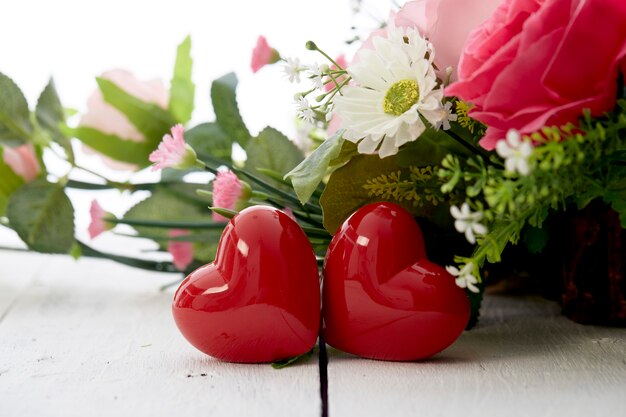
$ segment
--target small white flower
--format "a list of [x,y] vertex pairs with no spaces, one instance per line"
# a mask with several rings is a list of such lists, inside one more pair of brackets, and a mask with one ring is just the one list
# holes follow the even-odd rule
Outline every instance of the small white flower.
[[529,140],[523,140],[519,132],[511,128],[506,134],[506,138],[497,142],[496,146],[496,150],[499,156],[505,159],[505,171],[512,173],[518,173],[524,176],[528,175],[530,171],[528,160],[532,153],[533,147]]
[[328,70],[328,65],[323,65],[315,64],[309,68],[309,78],[313,83],[314,88],[318,89],[322,89],[324,85],[324,80],[323,78]]
[[307,68],[300,65],[300,61],[299,58],[294,58],[288,57],[286,62],[283,67],[283,70],[291,83],[295,82],[300,83],[300,73]]
[[310,124],[314,124],[316,119],[316,115],[314,111],[310,106],[309,102],[306,98],[302,97],[301,99],[296,102],[298,109],[298,114],[300,118]]
[[475,234],[482,235],[487,234],[487,227],[480,223],[483,217],[482,212],[472,212],[468,204],[469,203],[463,203],[460,209],[456,206],[451,206],[450,211],[455,220],[454,226],[459,233],[464,233],[466,238],[469,243],[474,244],[476,243],[476,239]]
[[477,277],[473,275],[474,267],[473,262],[469,262],[463,266],[460,270],[454,266],[446,266],[445,268],[451,275],[455,277],[455,284],[461,288],[467,288],[474,293],[478,293],[479,289],[476,285],[478,281]]
[[401,145],[415,140],[425,131],[426,127],[422,120],[423,116],[431,125],[442,124],[442,108],[443,90],[438,86],[434,68],[428,57],[432,57],[434,52],[427,41],[415,30],[389,27],[387,37],[373,37],[373,49],[363,49],[359,51],[357,63],[349,67],[348,71],[354,83],[343,87],[340,95],[334,98],[335,109],[345,129],[344,138],[358,144],[358,153],[367,154],[378,153],[381,158],[396,154]]
[[435,129],[439,129],[441,126],[444,130],[448,130],[451,128],[450,121],[456,121],[458,116],[452,110],[452,102],[446,102],[445,106],[441,107],[439,111],[441,112],[441,117],[433,126]]

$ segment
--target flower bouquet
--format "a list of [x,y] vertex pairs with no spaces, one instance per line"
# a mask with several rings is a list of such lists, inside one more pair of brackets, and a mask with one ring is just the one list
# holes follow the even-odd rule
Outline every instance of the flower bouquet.
[[[361,44],[349,63],[344,56],[334,59],[312,40],[305,48],[323,56],[324,64],[303,65],[298,58],[284,58],[261,36],[252,56],[253,72],[273,63],[282,65],[290,81],[310,80],[312,87],[296,94],[300,129],[309,140],[301,147],[271,126],[253,136],[238,111],[234,73],[214,80],[210,92],[216,120],[189,127],[195,95],[189,37],[179,45],[169,92],[156,82],[140,83],[129,73],[113,71],[98,78],[98,89],[77,125],[62,105],[51,80],[32,111],[12,79],[0,73],[0,217],[3,226],[13,229],[32,251],[107,258],[139,268],[188,274],[217,257],[216,263],[253,258],[250,239],[269,248],[278,275],[301,268],[308,284],[285,291],[314,306],[299,323],[307,323],[299,338],[314,340],[319,325],[317,268],[328,274],[379,272],[394,263],[440,279],[431,284],[443,297],[437,308],[443,315],[439,342],[404,356],[399,350],[390,354],[374,344],[388,335],[369,341],[374,351],[345,348],[369,357],[402,359],[428,356],[450,344],[468,322],[463,311],[468,298],[457,294],[465,289],[473,311],[469,326],[476,322],[483,292],[489,281],[521,269],[542,277],[560,293],[565,314],[581,322],[626,323],[625,235],[626,219],[626,94],[623,75],[626,68],[626,6],[619,0],[497,0],[483,1],[419,0],[407,2]],[[171,254],[171,261],[103,252],[76,235],[73,204],[66,194],[69,189],[136,191],[149,191],[149,196],[118,217],[106,211],[106,201],[92,201],[89,234],[93,240],[104,232],[154,241],[158,252]],[[136,172],[150,166],[161,174],[158,182],[114,181],[93,172],[74,158],[76,142]],[[53,154],[67,162],[65,172],[51,172],[42,155]],[[183,283],[174,308],[194,303],[187,296],[198,289]],[[227,291],[212,270],[202,269],[212,281],[210,294]],[[293,239],[293,246],[266,242],[277,230]],[[323,295],[335,318],[351,310]],[[374,245],[391,260],[368,257],[360,248]],[[298,346],[267,358],[296,356],[305,349]],[[209,181],[191,181],[192,174],[199,171],[212,173]],[[178,315],[179,326],[194,328],[193,317]],[[281,254],[305,254],[298,264],[281,259]],[[80,171],[96,175],[92,182],[75,179]],[[340,325],[327,333],[340,346]],[[241,147],[247,156],[244,162],[233,154],[233,146]],[[415,284],[404,274],[396,289]],[[345,259],[354,259],[354,270],[343,271]],[[402,296],[392,291],[381,305]],[[510,246],[520,243],[528,250],[515,252]],[[132,232],[122,233],[117,225],[130,226]],[[500,269],[489,266],[503,261]]]

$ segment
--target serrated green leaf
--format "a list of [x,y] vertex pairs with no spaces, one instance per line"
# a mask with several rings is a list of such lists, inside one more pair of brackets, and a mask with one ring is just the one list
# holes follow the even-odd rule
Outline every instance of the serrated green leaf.
[[[165,188],[157,188],[151,196],[135,205],[124,215],[124,219],[135,220],[141,220],[206,221],[210,219],[211,213],[207,207],[203,207],[189,202],[172,193]],[[209,262],[213,259],[222,230],[217,229],[215,230],[204,230],[190,231],[191,234],[213,235],[214,241],[209,243],[201,242],[194,243],[194,257],[202,261]],[[139,234],[144,235],[157,236],[163,240],[159,243],[161,248],[165,248],[168,234],[168,229],[153,227],[146,227],[136,226],[135,228]]]
[[185,141],[195,150],[198,155],[209,155],[221,160],[228,162],[232,161],[232,150],[233,138],[224,132],[221,126],[216,123],[202,123],[185,132]]
[[291,141],[279,131],[270,127],[266,127],[257,137],[250,140],[246,148],[247,158],[245,167],[247,171],[257,175],[280,188],[285,188],[284,184],[260,172],[258,169],[263,168],[271,170],[284,175],[298,165],[304,158],[302,151]]
[[14,171],[4,161],[4,149],[2,145],[0,145],[0,216],[4,216],[6,208],[10,195],[25,183],[22,177],[14,173]]
[[151,149],[155,149],[162,138],[164,134],[168,133],[172,126],[176,124],[176,120],[168,111],[163,109],[154,103],[141,100],[134,96],[128,93],[111,81],[98,77],[97,82],[105,101],[110,104],[125,115],[130,122],[144,135],[146,143]]
[[21,239],[33,250],[46,253],[68,253],[74,242],[74,210],[69,199],[65,194],[64,189],[57,184],[48,183],[43,180],[38,180],[31,183],[25,184],[12,194],[8,201],[7,212],[11,228],[16,231]]
[[36,107],[35,114],[40,127],[49,133],[52,140],[63,147],[70,161],[74,161],[74,155],[70,140],[60,128],[60,124],[65,123],[65,112],[57,93],[53,79],[51,78],[39,97]]
[[169,110],[178,123],[186,124],[191,118],[194,107],[195,86],[192,80],[192,73],[193,61],[190,54],[191,46],[191,39],[188,35],[183,42],[178,46],[174,70],[174,74],[171,83],[170,89]]
[[302,204],[305,204],[310,198],[327,173],[332,161],[340,156],[343,144],[345,141],[342,136],[342,132],[338,132],[325,141],[303,161],[285,175],[285,179],[290,180],[297,196]]
[[22,92],[12,79],[0,72],[0,141],[13,144],[23,143],[30,140],[33,132],[33,127],[30,118],[30,113],[27,102]]
[[216,118],[216,122],[221,126],[223,130],[233,137],[241,146],[245,148],[251,136],[240,114],[236,98],[236,89],[238,82],[236,75],[233,73],[229,73],[214,81],[211,87],[211,98]]
[[150,153],[156,148],[145,143],[124,139],[114,135],[107,134],[95,129],[83,126],[75,128],[62,127],[62,130],[67,134],[75,137],[94,150],[115,160],[137,165],[141,168],[150,165],[148,158]]
[[[349,163],[336,170],[330,177],[322,195],[320,201],[324,216],[324,226],[332,235],[350,215],[359,208],[370,203],[382,201],[387,201],[378,196],[370,195],[369,191],[362,186],[368,181],[381,175],[399,171],[406,175],[407,171],[399,166],[395,156],[380,159],[377,155],[359,155],[351,159]],[[411,202],[403,201],[393,201],[409,211],[415,216],[430,217],[435,209],[431,206],[414,206]]]

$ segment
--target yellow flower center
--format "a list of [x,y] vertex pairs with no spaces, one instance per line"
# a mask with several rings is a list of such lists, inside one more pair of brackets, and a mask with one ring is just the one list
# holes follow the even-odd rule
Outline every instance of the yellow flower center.
[[419,88],[417,82],[409,79],[405,79],[396,82],[390,87],[385,96],[383,103],[383,109],[385,113],[397,116],[401,115],[411,108],[419,99]]

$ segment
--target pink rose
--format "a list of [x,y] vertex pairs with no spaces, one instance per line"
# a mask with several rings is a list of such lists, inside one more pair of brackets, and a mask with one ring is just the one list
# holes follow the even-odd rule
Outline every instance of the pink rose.
[[255,73],[259,70],[266,65],[271,64],[277,62],[280,58],[278,51],[271,47],[264,36],[259,36],[255,47],[252,52],[251,65],[252,72]]
[[406,3],[396,14],[394,24],[399,27],[417,28],[422,36],[426,37],[434,45],[435,55],[435,62],[441,77],[448,66],[453,69],[451,79],[456,79],[456,70],[466,40],[471,31],[486,20],[503,0],[414,0]]
[[506,0],[489,19],[471,34],[460,62],[459,81],[446,88],[446,95],[455,95],[475,106],[470,112],[471,116],[490,126],[480,144],[490,151],[509,129],[515,129],[524,134],[535,132],[547,125],[561,126],[577,120],[587,108],[596,116],[612,109],[616,100],[618,71],[625,69],[626,41],[626,2],[622,0]]
[[[139,142],[145,141],[144,137],[129,121],[126,116],[104,101],[102,94],[98,88],[89,98],[87,104],[87,111],[81,118],[79,125],[93,128],[108,134],[115,135],[123,139]],[[164,109],[168,107],[168,93],[161,81],[157,79],[146,81],[140,81],[127,71],[119,69],[115,69],[103,73],[101,77],[114,83],[128,93],[144,101],[155,103]],[[110,168],[131,170],[137,168],[132,165],[112,160],[108,158],[102,158]]]
[[35,154],[34,148],[32,144],[26,144],[13,148],[6,146],[3,147],[3,161],[12,169],[14,173],[22,177],[27,182],[31,182],[37,177],[40,172],[40,167]]

